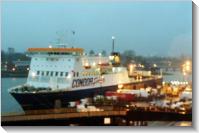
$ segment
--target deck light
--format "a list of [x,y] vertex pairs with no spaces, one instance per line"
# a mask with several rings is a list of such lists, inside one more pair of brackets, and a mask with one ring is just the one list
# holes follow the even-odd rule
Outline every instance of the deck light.
[[36,75],[35,71],[34,73],[33,71],[31,74],[32,77],[35,77]]
[[71,74],[68,74],[67,79],[70,79],[72,77]]
[[111,119],[109,118],[104,118],[104,124],[110,124],[111,123]]
[[85,66],[89,66],[89,63],[87,62],[86,61]]
[[17,69],[13,68],[12,67],[12,71],[15,71]]
[[124,88],[123,87],[123,84],[119,84],[118,87],[120,89]]
[[114,56],[109,56],[109,59],[112,60],[114,59]]
[[92,65],[95,66],[96,66],[96,63],[94,61]]

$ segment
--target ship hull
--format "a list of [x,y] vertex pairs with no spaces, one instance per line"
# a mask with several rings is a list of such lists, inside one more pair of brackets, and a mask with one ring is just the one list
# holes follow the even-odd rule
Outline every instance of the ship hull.
[[[112,86],[109,86],[96,88],[92,88],[81,90],[70,91],[54,92],[50,92],[24,93],[11,93],[11,94],[21,106],[23,109],[24,110],[31,110],[44,109],[48,109],[64,107],[68,106],[68,103],[71,101],[77,101],[84,98],[92,97],[96,95],[103,94],[107,91],[113,91],[118,89],[118,86],[116,85]],[[155,87],[158,85],[161,85],[162,81],[162,79],[158,79],[154,80],[155,79],[151,80],[148,80],[148,81],[133,83],[127,84],[125,85],[130,85],[131,87],[135,89],[136,88],[144,87],[148,86]]]

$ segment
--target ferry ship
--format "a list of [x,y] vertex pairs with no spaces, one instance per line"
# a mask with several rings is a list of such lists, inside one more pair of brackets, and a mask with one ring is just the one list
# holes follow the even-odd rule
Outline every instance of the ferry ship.
[[77,101],[84,98],[91,97],[101,94],[105,94],[106,91],[113,91],[124,87],[133,89],[150,86],[155,87],[162,84],[162,77],[160,76],[151,75],[150,71],[146,72],[134,71],[131,65],[130,68],[121,66],[121,61],[119,53],[113,51],[109,56],[105,56],[101,54],[95,55],[86,55],[82,48],[67,47],[64,45],[59,45],[58,47],[38,48],[28,48],[28,54],[31,58],[30,70],[28,75],[26,84],[19,86],[14,87],[9,89],[9,93],[14,97],[24,110],[57,108],[66,107],[70,101]]

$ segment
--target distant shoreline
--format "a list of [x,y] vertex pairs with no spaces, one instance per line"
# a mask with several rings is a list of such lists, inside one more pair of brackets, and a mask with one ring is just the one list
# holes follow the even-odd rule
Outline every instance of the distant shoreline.
[[4,78],[14,77],[18,78],[22,77],[20,78],[24,78],[28,77],[28,73],[26,72],[13,72],[5,71],[1,71],[1,77]]

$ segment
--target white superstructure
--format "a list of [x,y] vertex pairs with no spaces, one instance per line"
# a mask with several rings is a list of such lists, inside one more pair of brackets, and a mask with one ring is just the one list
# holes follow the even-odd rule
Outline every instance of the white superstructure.
[[84,56],[83,49],[79,48],[68,48],[64,47],[60,48],[55,48],[49,47],[51,48],[32,48],[28,49],[32,58],[31,61],[29,74],[27,80],[27,85],[32,86],[36,88],[50,88],[53,90],[64,90],[68,91],[85,89],[116,85],[128,83],[132,82],[133,79],[129,78],[127,68],[119,66],[114,66],[112,62],[114,57],[106,57],[101,55],[95,55],[91,56],[85,55]]

